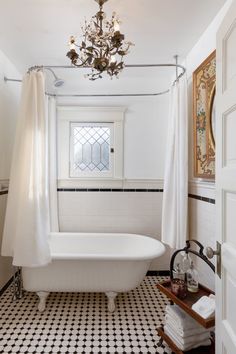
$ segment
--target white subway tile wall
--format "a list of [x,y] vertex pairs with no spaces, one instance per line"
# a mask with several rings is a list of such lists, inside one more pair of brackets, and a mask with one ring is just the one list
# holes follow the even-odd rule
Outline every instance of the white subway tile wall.
[[[215,221],[216,217],[215,212],[215,204],[210,203],[205,201],[199,200],[193,198],[189,198],[189,229],[190,239],[195,239],[202,243],[205,247],[209,246],[215,249]],[[199,273],[200,282],[204,284],[214,290],[214,274],[212,271],[201,259],[197,258],[196,262]],[[195,194],[197,190],[197,195],[203,197],[214,199],[215,197],[215,190],[211,186],[202,188],[198,186],[194,186],[195,190],[191,188],[190,192]],[[214,258],[212,261],[214,262]]]
[[[163,192],[71,192],[62,191],[58,193],[59,209],[60,231],[77,232],[101,232],[124,233],[140,234],[150,236],[155,238],[161,241],[161,224],[162,202]],[[151,266],[150,270],[165,270],[169,269],[170,254],[168,248],[165,255],[154,261]]]

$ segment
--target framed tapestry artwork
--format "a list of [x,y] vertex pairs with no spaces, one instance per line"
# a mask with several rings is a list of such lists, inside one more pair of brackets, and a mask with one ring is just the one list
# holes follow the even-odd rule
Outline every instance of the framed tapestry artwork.
[[215,137],[214,139],[215,131],[215,96],[216,74],[216,53],[215,51],[193,72],[193,110],[194,144],[194,177],[209,179],[215,179]]

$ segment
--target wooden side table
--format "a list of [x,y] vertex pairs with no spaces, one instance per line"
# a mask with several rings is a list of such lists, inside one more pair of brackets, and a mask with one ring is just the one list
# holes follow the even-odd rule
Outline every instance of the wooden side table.
[[[156,285],[159,290],[163,293],[174,303],[187,313],[201,325],[207,329],[211,328],[215,326],[215,315],[207,319],[204,319],[193,310],[192,309],[192,305],[197,301],[203,296],[208,296],[215,293],[211,291],[211,290],[200,284],[199,285],[199,289],[198,293],[191,293],[189,292],[184,300],[177,298],[171,291],[171,285],[170,281],[161,282]],[[204,347],[200,347],[187,351],[183,351],[179,349],[168,335],[164,331],[163,327],[159,327],[157,331],[159,336],[161,337],[161,344],[164,340],[175,354],[215,354],[215,344],[213,340],[211,346]]]

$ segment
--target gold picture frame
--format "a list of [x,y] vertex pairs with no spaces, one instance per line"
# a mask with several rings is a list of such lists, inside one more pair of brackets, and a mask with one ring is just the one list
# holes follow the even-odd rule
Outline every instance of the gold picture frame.
[[215,115],[215,96],[216,74],[216,51],[214,51],[193,73],[193,120],[194,142],[194,177],[214,180],[215,176],[215,140],[214,135],[215,123],[214,119]]

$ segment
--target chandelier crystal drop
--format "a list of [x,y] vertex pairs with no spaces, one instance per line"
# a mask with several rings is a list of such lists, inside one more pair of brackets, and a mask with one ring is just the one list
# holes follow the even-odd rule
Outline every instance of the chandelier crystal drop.
[[[95,80],[102,77],[102,75],[105,71],[112,79],[113,76],[118,77],[119,74],[123,69],[125,65],[123,59],[129,52],[130,46],[134,45],[133,43],[125,41],[125,36],[120,31],[120,20],[114,11],[111,20],[106,20],[106,15],[103,10],[103,4],[109,0],[95,0],[99,5],[100,9],[92,18],[90,22],[85,21],[83,28],[82,26],[83,39],[80,45],[78,45],[74,36],[70,36],[69,45],[70,49],[67,55],[71,61],[72,65],[79,67],[91,67],[92,71],[85,76],[91,80]],[[77,48],[79,49],[77,53]]]

